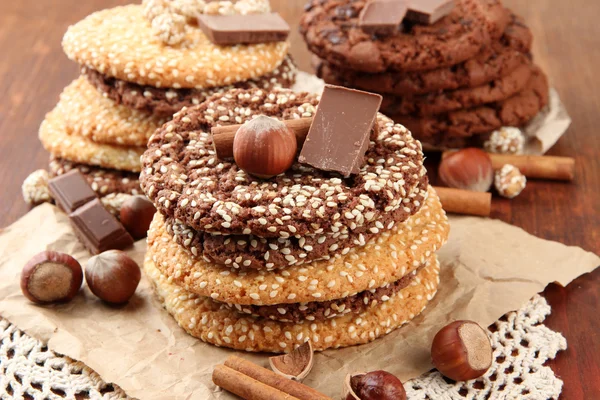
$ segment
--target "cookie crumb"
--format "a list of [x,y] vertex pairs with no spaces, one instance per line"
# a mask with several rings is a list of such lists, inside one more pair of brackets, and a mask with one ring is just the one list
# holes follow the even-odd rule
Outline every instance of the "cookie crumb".
[[112,193],[102,198],[101,201],[105,208],[112,214],[118,217],[120,215],[120,211],[123,203],[133,196],[128,194],[120,193]]
[[27,204],[35,206],[45,202],[52,202],[53,199],[48,188],[49,173],[45,170],[41,169],[33,172],[25,179],[22,185],[22,194],[24,199]]
[[523,191],[526,186],[526,177],[522,174],[518,168],[510,164],[506,164],[501,169],[496,171],[494,183],[499,194],[504,197],[511,199],[519,195]]
[[488,141],[485,142],[484,147],[488,152],[502,154],[522,154],[525,143],[525,136],[519,128],[513,127],[503,127],[492,133]]

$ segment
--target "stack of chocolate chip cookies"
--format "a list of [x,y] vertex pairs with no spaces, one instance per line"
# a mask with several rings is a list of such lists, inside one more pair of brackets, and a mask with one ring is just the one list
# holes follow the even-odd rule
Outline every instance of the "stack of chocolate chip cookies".
[[[376,125],[366,140],[361,164],[350,177],[323,170],[295,161],[287,171],[267,179],[254,177],[238,166],[234,160],[217,158],[211,131],[214,127],[245,123],[260,115],[282,120],[314,118],[320,96],[286,90],[234,89],[213,96],[200,105],[182,110],[154,134],[142,159],[141,186],[158,210],[149,230],[145,269],[166,309],[188,333],[208,343],[248,351],[287,352],[310,340],[316,351],[371,342],[405,324],[421,312],[436,293],[439,282],[439,264],[435,253],[447,240],[449,225],[436,193],[428,184],[421,145],[406,128],[379,114],[372,114]],[[354,128],[346,123],[345,132]]]
[[385,0],[313,0],[308,3],[300,24],[302,33],[310,50],[315,54],[314,63],[318,74],[325,82],[377,92],[383,95],[382,112],[411,130],[426,148],[456,148],[472,146],[482,147],[493,131],[506,127],[522,127],[535,117],[548,103],[549,89],[546,77],[539,67],[534,64],[530,53],[533,36],[521,19],[503,6],[499,0],[386,0],[389,8],[393,5],[402,9],[401,18],[392,23],[392,14],[375,4]]
[[295,81],[295,67],[288,54],[289,44],[285,39],[263,43],[239,44],[222,46],[212,42],[198,26],[196,21],[200,14],[264,13],[268,11],[268,2],[263,0],[239,0],[234,6],[232,2],[212,2],[210,8],[204,1],[190,2],[176,0],[162,1],[146,0],[143,5],[129,5],[96,12],[69,28],[63,39],[63,48],[69,58],[81,65],[81,75],[64,90],[55,109],[48,113],[39,131],[39,137],[45,148],[51,153],[50,176],[60,175],[72,169],[79,169],[86,177],[92,187],[101,197],[113,193],[142,194],[139,186],[140,158],[152,133],[182,108],[199,104],[212,94],[226,91],[234,87],[270,89],[276,87],[290,87]]

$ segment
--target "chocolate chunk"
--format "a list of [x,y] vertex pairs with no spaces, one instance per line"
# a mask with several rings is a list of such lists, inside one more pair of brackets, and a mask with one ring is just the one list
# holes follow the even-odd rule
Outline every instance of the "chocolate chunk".
[[99,254],[107,250],[116,249],[123,249],[132,245],[134,240],[124,227],[102,204],[99,199],[95,199],[70,214],[70,220],[76,234],[88,250],[93,254]]
[[200,15],[198,19],[199,26],[204,33],[213,43],[221,45],[251,44],[282,41],[286,40],[290,31],[290,27],[278,13],[263,13],[261,14],[237,15]]
[[406,0],[374,0],[367,3],[361,12],[359,19],[359,25],[363,31],[370,34],[389,35],[398,32],[400,25],[406,14],[408,6]]
[[410,2],[405,19],[424,24],[433,24],[437,21],[450,13],[453,9],[455,5],[455,0],[414,0]]
[[95,193],[89,185],[83,174],[77,170],[72,171],[52,179],[48,183],[48,187],[58,206],[67,213],[70,213],[97,197]]
[[324,90],[312,124],[299,157],[299,162],[305,163],[322,170],[339,172],[345,177],[358,173],[363,163],[365,153],[369,145],[369,136],[382,101],[382,96],[375,94],[332,85],[326,85]]

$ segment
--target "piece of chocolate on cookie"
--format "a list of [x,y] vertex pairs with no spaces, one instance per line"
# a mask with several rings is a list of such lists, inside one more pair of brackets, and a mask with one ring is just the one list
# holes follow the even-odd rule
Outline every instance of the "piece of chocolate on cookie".
[[363,163],[364,155],[368,147],[370,133],[377,116],[382,99],[380,95],[359,91],[337,86],[326,85],[322,94],[318,108],[298,159],[300,163],[305,163],[322,170],[338,172],[347,178],[352,174],[357,174]]
[[213,43],[220,45],[251,44],[285,41],[289,35],[290,29],[288,24],[276,13],[263,13],[265,14],[233,15],[199,15],[198,20],[198,24],[200,28]]
[[371,34],[387,35],[395,33],[398,31],[408,9],[406,0],[374,0],[367,3],[361,12],[359,18],[359,25],[364,32]]
[[450,13],[455,6],[455,0],[410,0],[406,17],[406,19],[420,23],[431,25]]

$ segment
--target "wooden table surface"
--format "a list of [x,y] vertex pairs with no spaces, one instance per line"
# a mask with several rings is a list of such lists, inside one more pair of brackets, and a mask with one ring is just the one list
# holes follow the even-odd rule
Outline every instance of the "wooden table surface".
[[[537,61],[547,73],[573,118],[573,125],[549,154],[575,157],[577,161],[577,180],[571,184],[538,181],[529,183],[523,194],[512,201],[495,199],[493,205],[493,217],[518,226],[537,236],[575,246],[600,254],[600,106],[600,81],[597,70],[600,63],[600,25],[596,17],[600,14],[600,2],[587,0],[541,0],[535,1],[505,0],[506,5],[525,17],[535,36],[534,53]],[[60,49],[61,38],[67,27],[95,10],[132,2],[124,0],[21,0],[17,1],[0,1],[0,93],[0,185],[2,189],[0,207],[0,227],[12,223],[29,210],[20,196],[20,187],[24,178],[35,169],[47,167],[48,155],[37,140],[37,129],[45,114],[53,108],[62,89],[77,76],[77,66],[66,58]],[[562,399],[600,399],[600,293],[600,269],[573,282],[566,288],[550,285],[544,293],[554,309],[546,324],[566,336],[569,348],[548,364],[565,380]],[[292,26],[292,53],[302,70],[310,71],[309,55],[297,31],[297,25],[305,0],[271,0],[272,5]]]

